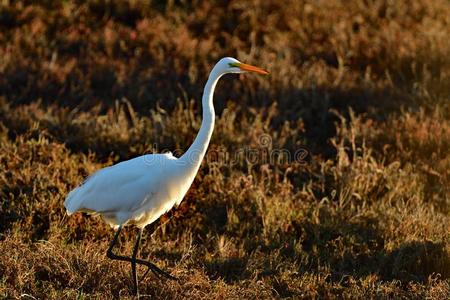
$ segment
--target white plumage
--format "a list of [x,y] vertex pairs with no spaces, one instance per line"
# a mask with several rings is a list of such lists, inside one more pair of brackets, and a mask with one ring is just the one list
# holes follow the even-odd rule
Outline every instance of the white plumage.
[[107,223],[116,228],[122,225],[132,224],[142,228],[158,219],[163,214],[181,202],[193,181],[207,149],[214,126],[214,118],[213,93],[217,82],[221,76],[227,73],[235,73],[252,72],[267,74],[267,72],[259,68],[244,64],[233,58],[223,58],[214,67],[206,84],[202,100],[203,112],[203,121],[199,132],[194,142],[187,152],[179,160],[170,153],[145,155],[104,168],[96,172],[84,181],[85,182],[70,192],[64,204],[69,215],[78,211],[100,214]]
[[141,228],[153,222],[163,214],[180,203],[191,182],[179,176],[184,170],[171,153],[165,154],[154,154],[142,156],[99,170],[92,175],[81,185],[69,193],[65,203],[68,215],[78,211],[100,214],[106,222],[115,228],[120,225],[132,224]]
[[[171,279],[175,278],[161,270],[152,263],[136,258],[142,231],[145,226],[152,223],[175,205],[179,205],[195,177],[205,154],[213,131],[215,115],[213,103],[213,95],[215,87],[220,77],[227,73],[236,73],[253,72],[261,74],[268,74],[268,72],[256,67],[242,63],[235,59],[227,57],[220,60],[212,70],[204,89],[202,100],[203,118],[201,127],[198,134],[193,143],[185,154],[179,158],[174,157],[171,153],[145,155],[104,168],[96,172],[68,194],[64,204],[69,215],[78,211],[99,214],[109,224],[117,230],[115,237],[108,250],[107,255],[112,259],[131,262],[134,281],[134,293],[138,293],[136,264],[145,265],[157,275],[163,275]],[[132,257],[115,255],[112,250],[123,225],[135,225],[140,228],[136,241]]]

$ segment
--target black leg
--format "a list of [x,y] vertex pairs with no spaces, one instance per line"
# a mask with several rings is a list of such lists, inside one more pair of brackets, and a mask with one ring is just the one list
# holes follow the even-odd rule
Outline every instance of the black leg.
[[137,295],[137,279],[136,264],[144,265],[148,268],[141,280],[146,276],[149,271],[151,271],[158,277],[163,276],[169,279],[173,280],[177,280],[177,278],[171,275],[160,269],[154,264],[148,261],[142,260],[136,258],[137,253],[140,242],[142,230],[140,229],[133,251],[133,257],[129,257],[118,255],[112,252],[114,246],[117,242],[122,226],[120,226],[115,234],[114,238],[109,247],[107,251],[107,257],[113,260],[117,260],[129,262],[132,264],[132,271],[133,279],[135,284],[134,291]]
[[[112,250],[117,241],[118,238],[122,228],[120,225],[116,232],[114,236],[114,238],[112,242],[111,242],[109,247],[107,251],[107,257],[113,260],[117,259],[120,260],[125,260],[123,259],[122,259],[118,256],[113,253]],[[125,258],[124,256],[123,258]]]
[[138,250],[140,243],[142,233],[142,229],[139,229],[138,236],[137,234],[136,240],[133,251],[132,256],[132,260],[131,264],[132,270],[132,277],[134,281],[134,294],[137,295],[138,295],[138,280],[136,268],[136,258]]

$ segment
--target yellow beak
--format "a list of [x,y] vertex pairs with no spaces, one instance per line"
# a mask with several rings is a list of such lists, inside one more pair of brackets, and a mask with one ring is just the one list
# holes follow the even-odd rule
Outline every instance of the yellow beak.
[[265,70],[258,67],[247,64],[241,63],[239,63],[238,66],[241,70],[249,72],[252,72],[264,75],[268,75],[269,73],[269,72]]

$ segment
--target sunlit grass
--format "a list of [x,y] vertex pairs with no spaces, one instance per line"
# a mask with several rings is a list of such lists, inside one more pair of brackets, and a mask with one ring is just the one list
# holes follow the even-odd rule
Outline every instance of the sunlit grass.
[[[192,141],[201,123],[200,95],[210,67],[222,56],[231,56],[270,69],[270,77],[249,76],[223,79],[216,92],[217,121],[208,156],[181,206],[145,230],[141,254],[181,279],[177,284],[148,276],[141,284],[141,293],[154,298],[357,298],[421,298],[444,299],[450,295],[450,160],[448,152],[450,144],[450,48],[449,3],[445,1],[348,2],[328,1],[322,5],[312,2],[236,1],[227,4],[206,2],[191,6],[177,3],[148,5],[138,1],[118,2],[89,1],[79,6],[67,1],[62,4],[31,5],[20,2],[0,6],[0,289],[0,297],[17,298],[24,293],[37,298],[131,298],[129,267],[107,259],[105,253],[113,231],[97,217],[77,214],[67,218],[62,205],[67,193],[98,168],[156,150],[185,151]],[[249,160],[248,149],[263,152],[283,149],[291,153],[303,148],[308,155],[301,160]],[[131,253],[135,231],[128,228],[120,241],[122,253]],[[214,153],[227,153],[234,160],[218,159]]]

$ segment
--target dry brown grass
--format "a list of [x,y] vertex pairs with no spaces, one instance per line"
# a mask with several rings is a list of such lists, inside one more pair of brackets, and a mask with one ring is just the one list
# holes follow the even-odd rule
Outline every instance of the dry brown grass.
[[[141,254],[180,278],[179,284],[148,276],[141,284],[141,293],[149,298],[225,299],[262,298],[413,298],[445,299],[450,297],[450,105],[450,4],[446,1],[237,1],[223,2],[197,1],[193,4],[146,4],[142,1],[89,1],[85,3],[43,1],[40,5],[22,1],[0,5],[0,298],[131,298],[129,265],[107,260],[105,252],[113,233],[99,218],[79,215],[64,217],[63,201],[68,192],[96,169],[155,150],[188,148],[200,124],[199,98],[210,67],[222,56],[232,56],[270,69],[271,77],[246,76],[222,80],[216,92],[217,122],[208,156],[182,205],[146,230]],[[236,153],[245,148],[263,151],[308,149],[308,156],[301,162],[250,160],[241,154],[233,164],[213,156],[218,153]],[[135,232],[130,227],[121,238],[121,252],[130,254]],[[261,143],[269,136],[270,144]]]

